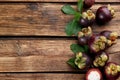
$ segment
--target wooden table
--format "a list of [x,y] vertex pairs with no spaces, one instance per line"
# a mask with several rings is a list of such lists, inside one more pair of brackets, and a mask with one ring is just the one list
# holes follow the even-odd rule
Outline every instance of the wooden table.
[[[73,54],[70,49],[71,44],[76,42],[77,41],[75,37],[67,37],[64,31],[64,30],[66,23],[70,21],[74,17],[66,15],[61,12],[61,7],[66,4],[71,4],[75,9],[77,0],[0,0],[0,80],[84,80],[85,73],[83,70],[79,71],[77,71],[73,69],[67,64],[66,63],[67,60],[73,56]],[[93,27],[93,31],[96,33],[106,29],[109,30],[116,31],[120,36],[120,0],[96,0],[96,4],[92,7],[93,11],[97,11],[95,10],[102,5],[106,5],[109,3],[114,8],[116,12],[116,16],[111,22],[104,26],[100,27],[95,24]],[[120,39],[119,37],[118,42],[118,43],[111,47],[108,51],[110,54],[110,61],[112,61],[116,62],[120,65]]]

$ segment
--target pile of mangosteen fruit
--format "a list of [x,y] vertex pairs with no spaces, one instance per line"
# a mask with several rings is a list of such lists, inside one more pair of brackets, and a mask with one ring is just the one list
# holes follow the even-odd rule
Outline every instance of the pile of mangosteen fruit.
[[105,80],[103,79],[108,80],[116,80],[120,75],[120,65],[117,64],[113,62],[108,62],[109,58],[109,52],[108,54],[105,50],[112,46],[114,43],[115,45],[118,36],[116,32],[108,31],[103,31],[98,34],[94,34],[93,35],[92,30],[89,26],[88,28],[83,28],[78,34],[78,44],[81,45],[88,45],[89,51],[88,53],[84,53],[80,52],[76,53],[75,61],[75,65],[79,68],[77,69],[88,69],[88,72],[86,74],[86,80]]
[[78,45],[82,46],[87,45],[89,50],[87,53],[83,52],[79,52],[75,54],[75,58],[74,63],[77,68],[81,70],[86,69],[87,69],[85,80],[117,80],[119,78],[120,74],[120,65],[114,62],[109,62],[109,53],[106,52],[106,48],[107,49],[113,45],[117,42],[118,34],[115,32],[114,32],[107,30],[101,31],[101,32],[96,34],[94,33],[93,32],[91,27],[89,27],[93,25],[93,23],[97,23],[99,25],[104,25],[110,21],[115,16],[115,12],[113,8],[110,5],[106,6],[102,6],[97,9],[96,14],[94,14],[92,10],[88,9],[95,3],[95,0],[84,0],[83,3],[83,8],[87,10],[83,12],[82,13],[80,19],[78,20],[79,26],[80,24],[83,28],[79,31],[77,35],[78,37]]

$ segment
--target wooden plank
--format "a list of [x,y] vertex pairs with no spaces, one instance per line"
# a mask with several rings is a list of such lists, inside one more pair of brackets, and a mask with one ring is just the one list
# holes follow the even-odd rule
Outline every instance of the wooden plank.
[[62,55],[71,57],[70,54],[72,54],[71,49],[70,51],[70,46],[72,43],[76,43],[76,41],[74,40],[69,40],[65,39],[67,40],[63,39],[64,40],[58,39],[53,39],[53,41],[51,37],[51,40],[49,37],[49,40],[45,39],[37,39],[36,41],[36,37],[35,39],[30,39],[32,40],[27,39],[23,39],[15,40],[17,39],[11,40],[0,40],[0,57],[15,57],[24,56],[22,57],[29,56],[40,56],[38,55],[43,56],[61,56],[59,55],[63,56]]
[[[76,74],[68,73],[70,74],[58,73],[57,74],[51,73],[52,74],[46,73],[42,73],[44,74],[38,73],[18,73],[20,74],[14,73],[15,74],[11,73],[12,74],[8,73],[5,73],[3,74],[4,73],[0,74],[0,78],[3,80],[9,80],[7,79],[12,80],[22,80],[20,79],[29,80],[42,80],[40,79],[45,80],[57,80],[55,79],[60,80],[64,80],[62,79],[67,80],[84,80],[85,76],[85,74]],[[118,79],[116,80],[120,80],[120,78]]]
[[[70,44],[77,42],[74,40],[58,40],[60,39],[54,40],[45,40],[41,39],[37,40],[36,39],[32,40],[22,39],[18,39],[20,40],[0,40],[0,72],[53,72],[60,71],[67,72],[65,71],[72,72],[70,71],[76,72],[76,70],[70,67],[66,62],[67,60],[73,56],[73,54],[70,49]],[[120,55],[119,52],[120,40],[118,40],[118,44],[117,44],[113,46],[113,50],[111,49],[108,51],[113,53],[111,54],[110,55],[110,61],[114,61],[120,64],[120,60],[119,59]]]
[[[35,72],[54,71],[65,71],[74,70],[66,64],[66,61],[73,55],[69,48],[70,44],[76,41],[66,40],[35,40],[31,39],[33,40],[1,40],[1,45],[0,52],[1,50],[0,61],[0,72]],[[53,65],[54,64],[56,65]]]
[[[60,72],[64,71],[67,72],[82,72],[86,70],[79,70],[79,71],[74,69],[69,66],[66,62],[70,57],[66,56],[68,57],[62,56],[63,57],[55,56],[50,57],[48,56],[29,56],[25,57],[0,57],[0,72],[57,72],[55,71]],[[120,54],[114,54],[116,55],[115,57],[112,55],[110,55],[110,61],[112,61],[116,62],[120,64],[119,58],[120,56]]]
[[74,70],[66,64],[66,62],[68,59],[68,57],[62,56],[64,57],[54,56],[49,57],[51,56],[28,56],[26,57],[0,57],[0,72],[56,72],[57,70],[57,72],[61,71],[59,72],[64,71],[76,71]]
[[[0,0],[0,2],[77,2],[77,0]],[[96,0],[96,2],[120,2],[120,0]]]
[[62,79],[67,80],[83,80],[85,75],[83,74],[76,74],[68,73],[70,74],[59,73],[53,74],[55,73],[48,74],[50,73],[42,73],[44,74],[38,73],[39,74],[35,73],[21,73],[19,74],[15,73],[17,74],[3,73],[5,74],[0,74],[0,79],[5,80],[9,80],[7,79],[12,80],[22,80],[20,79],[29,80],[57,80],[55,79],[60,80],[64,80]]
[[[66,36],[65,32],[64,31],[65,26],[71,19],[72,21],[73,16],[66,15],[61,12],[61,7],[66,4],[62,3],[58,4],[59,3],[1,3],[0,6],[0,35],[3,36],[9,35],[14,36],[32,36],[30,35],[37,36]],[[94,32],[96,32],[107,29],[110,30],[118,32],[120,36],[120,27],[119,29],[120,21],[120,17],[117,16],[120,16],[120,5],[113,4],[113,9],[114,7],[116,12],[116,16],[109,24],[102,26],[104,27],[100,27],[96,25],[94,25],[93,30],[94,28]],[[97,11],[95,10],[102,5],[98,4],[92,7],[93,11]],[[75,5],[72,6],[75,7]]]
[[[70,49],[70,45],[73,43],[77,43],[77,41],[75,40],[59,39],[60,38],[56,39],[52,39],[52,38],[50,39],[49,37],[49,40],[45,39],[38,39],[34,38],[36,39],[30,39],[32,40],[26,39],[21,39],[15,40],[17,39],[9,40],[0,40],[0,57],[15,57],[24,56],[22,57],[27,56],[40,56],[38,55],[43,56],[61,56],[59,55],[63,56],[62,55],[70,57],[72,56],[72,51]],[[116,53],[120,51],[119,47],[120,45],[120,40],[119,38],[116,44],[115,44],[107,50],[108,53],[112,54]]]

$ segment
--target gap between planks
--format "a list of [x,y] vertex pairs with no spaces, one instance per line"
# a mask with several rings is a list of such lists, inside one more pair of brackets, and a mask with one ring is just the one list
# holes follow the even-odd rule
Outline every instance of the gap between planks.
[[[39,40],[34,39],[30,40],[26,39],[12,40],[5,39],[7,40],[0,40],[0,72],[76,72],[76,70],[70,67],[66,62],[69,58],[73,57],[73,54],[71,50],[70,51],[70,46],[72,43],[76,43],[76,40],[58,40],[60,39],[54,40],[43,40],[45,39]],[[118,63],[119,65],[120,61],[119,59],[120,55],[119,52],[120,40],[118,40],[118,43],[112,46],[107,52],[109,53],[113,53],[114,54],[110,54],[110,60],[108,61],[114,61]],[[85,72],[81,70],[77,72]]]

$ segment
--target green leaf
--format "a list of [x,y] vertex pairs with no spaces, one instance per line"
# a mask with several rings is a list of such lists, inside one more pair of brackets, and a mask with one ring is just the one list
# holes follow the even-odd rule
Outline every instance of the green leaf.
[[68,36],[77,35],[77,34],[81,29],[81,27],[75,19],[73,19],[73,20],[69,22],[66,26],[65,31]]
[[75,62],[75,58],[72,58],[68,60],[67,63],[74,68],[78,68],[77,67],[74,62]]
[[79,21],[79,20],[81,16],[82,15],[78,12],[76,12],[76,14],[74,16],[75,20],[78,21]]
[[74,28],[73,30],[73,34],[76,36],[77,36],[79,31],[81,31],[81,29],[82,27],[77,23]]
[[76,12],[70,5],[64,5],[61,10],[66,14],[74,15]]
[[78,10],[81,14],[82,13],[83,7],[83,0],[78,0]]
[[89,49],[88,45],[85,45],[83,46],[85,53],[88,53]]
[[81,46],[77,44],[71,44],[71,46],[70,47],[73,52],[73,53],[77,54],[75,53],[81,52],[85,52],[84,48]]

